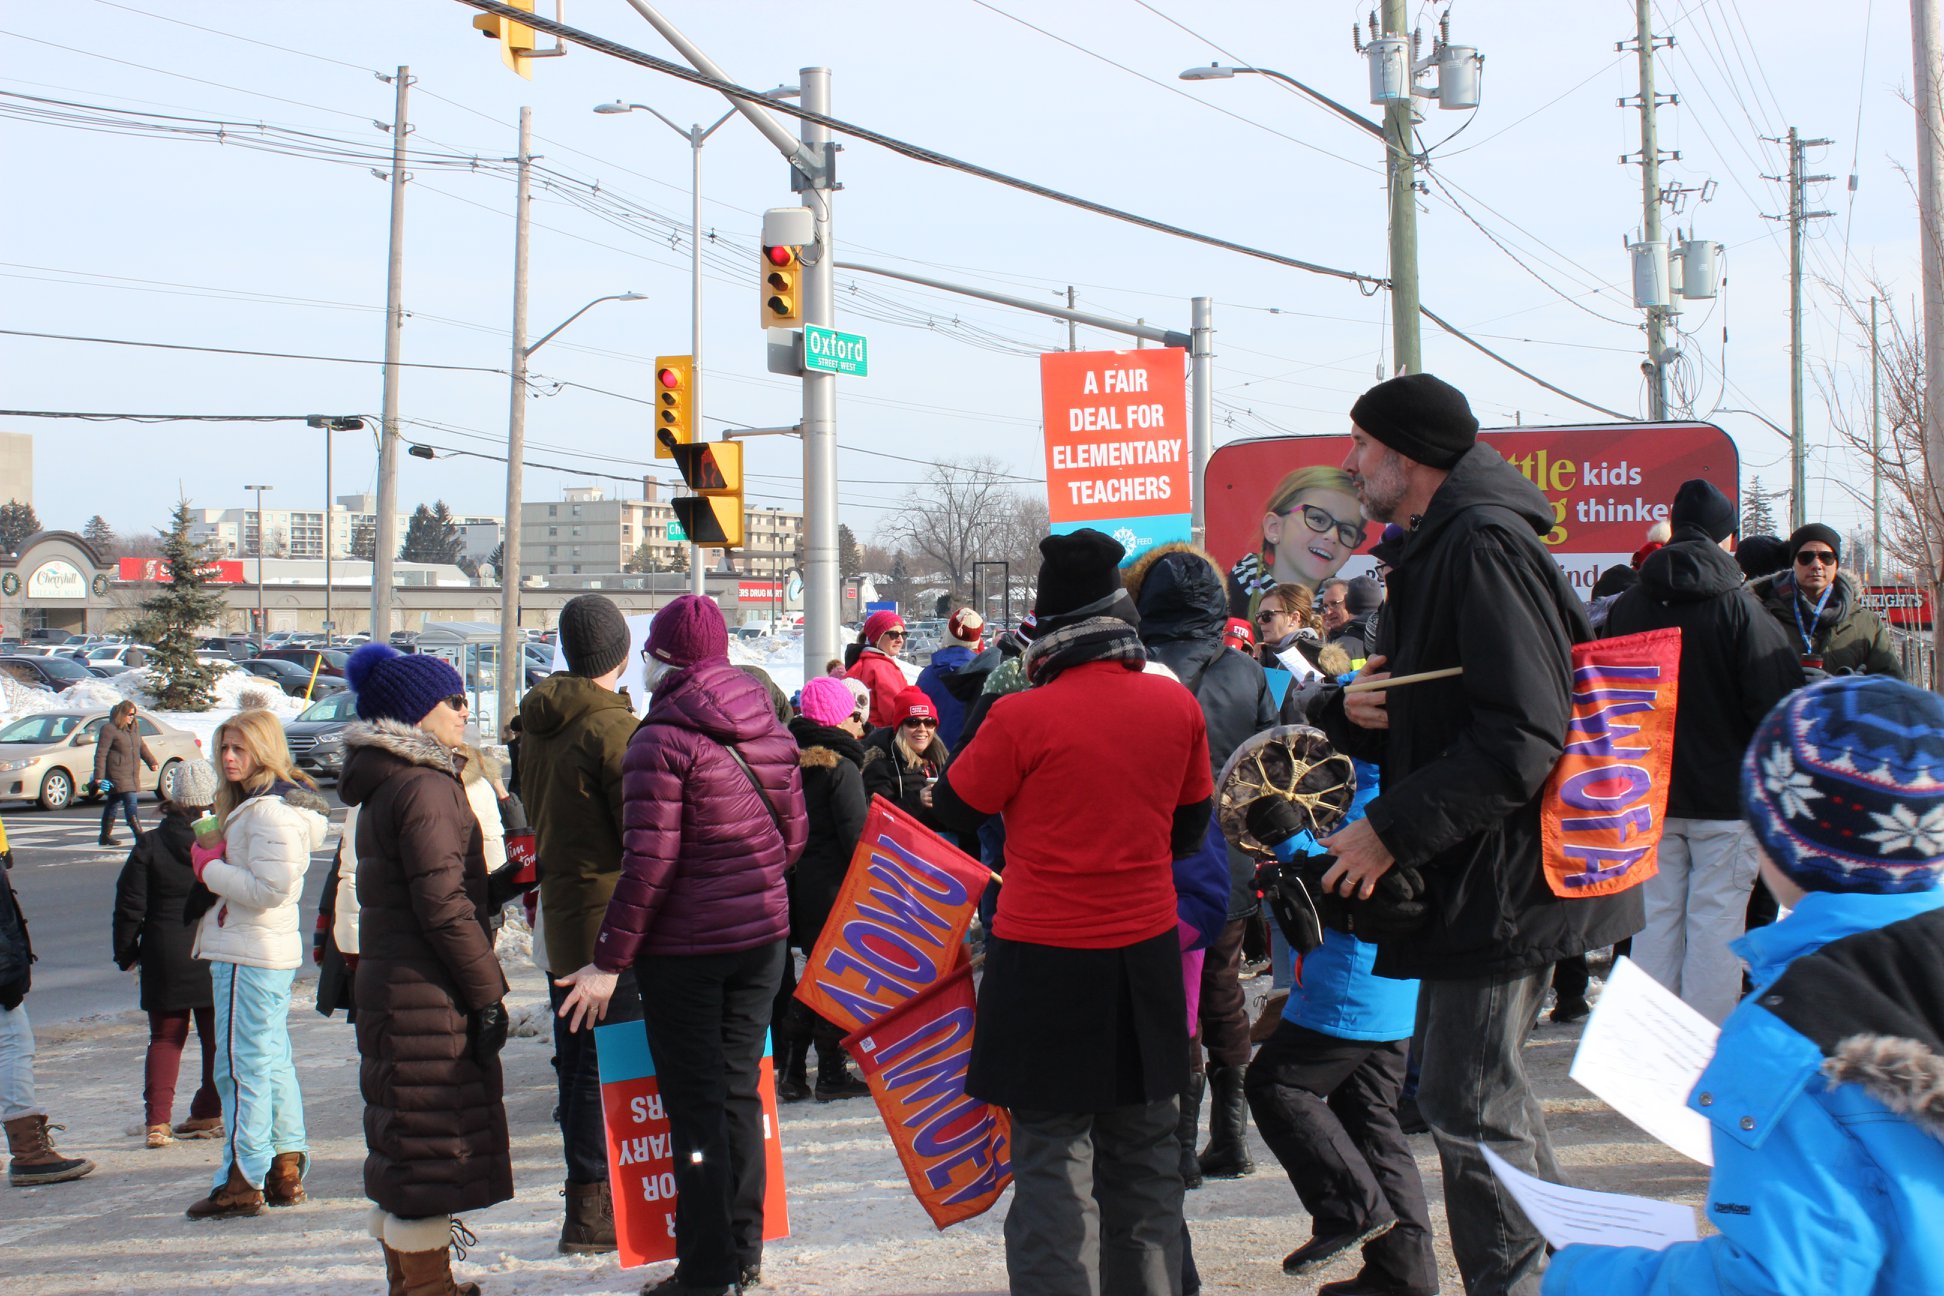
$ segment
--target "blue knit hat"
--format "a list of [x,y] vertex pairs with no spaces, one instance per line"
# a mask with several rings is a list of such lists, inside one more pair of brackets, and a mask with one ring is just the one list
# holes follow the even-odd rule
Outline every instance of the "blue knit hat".
[[1789,695],[1762,721],[1744,759],[1742,774],[1743,813],[1772,862],[1796,884],[1810,891],[1889,893],[1930,889],[1944,879],[1944,699],[1883,676],[1849,676],[1832,679]]
[[352,654],[346,666],[346,682],[356,696],[356,708],[359,718],[366,721],[393,720],[414,726],[445,698],[464,693],[464,683],[455,669],[444,660],[432,656],[403,654],[383,643],[374,642],[363,645]]

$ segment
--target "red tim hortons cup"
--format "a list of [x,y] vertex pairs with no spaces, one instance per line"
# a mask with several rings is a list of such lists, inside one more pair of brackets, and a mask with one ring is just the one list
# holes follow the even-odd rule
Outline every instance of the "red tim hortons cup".
[[536,837],[532,830],[508,833],[504,841],[508,859],[517,866],[512,880],[517,885],[528,885],[537,881],[537,856]]

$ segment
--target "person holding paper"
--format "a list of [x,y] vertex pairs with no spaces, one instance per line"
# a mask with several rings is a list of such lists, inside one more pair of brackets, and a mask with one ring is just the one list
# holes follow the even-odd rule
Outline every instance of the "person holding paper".
[[1544,1278],[1543,1296],[1882,1296],[1944,1292],[1944,966],[1937,957],[1944,933],[1944,700],[1882,676],[1836,678],[1792,694],[1762,721],[1742,765],[1743,812],[1762,850],[1761,876],[1790,915],[1735,942],[1757,988],[1724,1023],[1716,1053],[1687,1102],[1711,1122],[1714,1163],[1707,1214],[1718,1235],[1659,1249],[1567,1245]]

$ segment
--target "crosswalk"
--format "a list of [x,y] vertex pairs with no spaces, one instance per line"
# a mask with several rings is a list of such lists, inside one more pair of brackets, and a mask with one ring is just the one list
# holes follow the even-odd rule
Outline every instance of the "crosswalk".
[[[48,812],[26,807],[8,807],[2,815],[17,867],[62,867],[124,861],[133,842],[125,822],[117,815],[112,834],[113,846],[100,846],[101,807],[82,805],[60,812]],[[334,852],[346,810],[335,805],[330,813],[331,831],[322,854]],[[145,830],[155,823],[159,814],[155,803],[144,798],[138,809],[138,820]]]

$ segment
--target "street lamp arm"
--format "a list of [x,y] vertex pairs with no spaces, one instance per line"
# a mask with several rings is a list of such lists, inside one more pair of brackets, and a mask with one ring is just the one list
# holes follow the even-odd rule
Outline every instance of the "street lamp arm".
[[580,308],[555,327],[525,348],[522,354],[529,357],[547,342],[557,335],[594,306],[606,301],[615,300],[635,301],[645,299],[645,295],[634,293],[612,294],[596,298]]
[[1342,104],[1286,74],[1272,69],[1257,67],[1238,67],[1234,71],[1263,75],[1287,84],[1360,128],[1382,140],[1389,140],[1383,127]]

